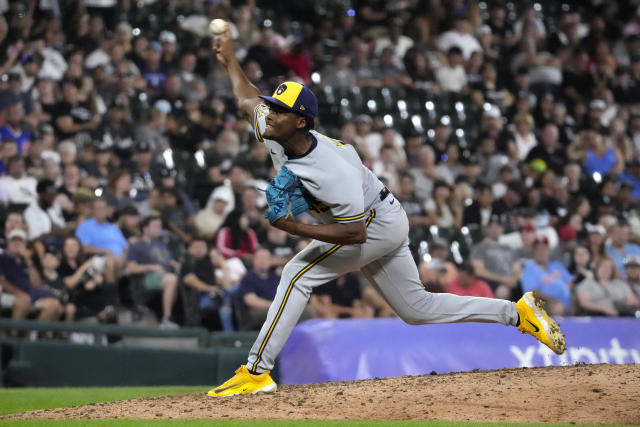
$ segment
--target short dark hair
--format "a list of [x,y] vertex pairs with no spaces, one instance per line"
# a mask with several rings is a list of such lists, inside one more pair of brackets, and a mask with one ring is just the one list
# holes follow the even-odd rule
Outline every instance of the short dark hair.
[[8,162],[7,162],[9,166],[19,161],[24,161],[23,157],[19,154],[16,154],[8,159]]
[[458,271],[461,272],[465,272],[472,276],[475,275],[475,269],[472,263],[467,261],[465,261],[458,266]]
[[37,184],[36,188],[37,194],[41,194],[45,193],[47,189],[51,187],[55,187],[55,183],[52,180],[48,179],[41,179]]
[[161,220],[161,217],[157,215],[153,215],[146,217],[141,221],[140,225],[142,230],[143,230],[150,225],[150,223],[156,220]]

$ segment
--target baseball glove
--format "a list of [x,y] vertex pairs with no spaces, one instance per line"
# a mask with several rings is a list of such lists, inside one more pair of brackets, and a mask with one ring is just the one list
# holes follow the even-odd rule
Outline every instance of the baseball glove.
[[304,196],[300,182],[296,175],[289,169],[284,165],[275,177],[271,181],[266,190],[266,196],[269,207],[264,216],[272,223],[281,217],[290,214],[297,215],[305,211],[309,206]]

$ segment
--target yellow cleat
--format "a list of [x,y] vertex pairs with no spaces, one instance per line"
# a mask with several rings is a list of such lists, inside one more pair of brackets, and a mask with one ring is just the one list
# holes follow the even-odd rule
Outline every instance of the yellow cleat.
[[208,392],[208,396],[217,397],[231,396],[241,394],[258,394],[275,392],[277,389],[277,385],[270,376],[270,371],[265,372],[258,375],[252,375],[245,366],[243,365],[235,371],[235,375],[224,383]]
[[542,306],[540,300],[536,300],[533,292],[526,292],[523,296],[515,305],[520,318],[520,322],[518,329],[523,333],[527,333],[533,336],[552,350],[557,354],[563,354],[566,347],[565,339],[558,324],[548,315]]

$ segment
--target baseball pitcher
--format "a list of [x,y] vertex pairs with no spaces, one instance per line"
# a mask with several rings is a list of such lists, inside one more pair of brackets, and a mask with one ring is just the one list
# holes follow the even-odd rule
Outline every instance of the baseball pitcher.
[[[247,363],[239,368],[232,378],[208,392],[209,397],[275,392],[278,386],[269,375],[276,359],[307,303],[313,289],[347,272],[359,269],[402,319],[409,324],[468,322],[489,322],[515,326],[522,332],[531,334],[558,354],[564,353],[564,338],[558,326],[546,313],[532,293],[527,293],[516,303],[504,300],[429,293],[422,287],[416,266],[408,246],[408,219],[401,205],[369,169],[362,164],[354,148],[314,130],[314,119],[318,112],[317,99],[311,90],[297,82],[284,82],[278,86],[272,96],[262,96],[246,77],[234,55],[228,24],[224,35],[216,40],[215,49],[218,61],[227,68],[239,108],[252,123],[258,140],[267,145],[278,173],[267,188],[268,209],[266,215],[272,225],[289,233],[314,240],[284,267],[276,295],[260,333],[250,352]],[[313,225],[296,222],[295,215],[305,211],[314,216],[318,224]]]

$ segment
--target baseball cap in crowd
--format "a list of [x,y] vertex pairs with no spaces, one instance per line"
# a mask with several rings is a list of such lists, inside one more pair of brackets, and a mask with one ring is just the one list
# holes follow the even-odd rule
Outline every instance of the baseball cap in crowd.
[[176,35],[172,32],[171,31],[163,30],[162,32],[161,30],[159,37],[159,41],[162,43],[170,43],[175,44],[177,39],[176,40]]
[[142,141],[136,145],[136,151],[139,152],[148,152],[152,151],[151,146],[148,142],[144,141]]
[[606,236],[606,230],[603,225],[597,224],[593,224],[587,223],[586,222],[585,227],[588,233],[597,233],[603,235],[601,236]]
[[277,105],[304,116],[312,119],[316,117],[318,113],[318,103],[315,95],[308,87],[296,82],[286,81],[278,86],[272,96],[266,96],[260,95],[259,97],[272,104]]
[[623,263],[625,267],[632,266],[640,266],[640,256],[638,255],[628,255],[623,259]]
[[14,229],[8,233],[7,238],[9,241],[15,239],[20,239],[26,242],[27,240],[27,235],[25,231],[21,229]]

